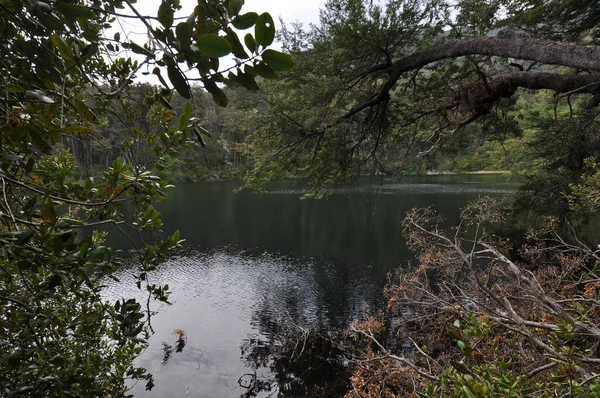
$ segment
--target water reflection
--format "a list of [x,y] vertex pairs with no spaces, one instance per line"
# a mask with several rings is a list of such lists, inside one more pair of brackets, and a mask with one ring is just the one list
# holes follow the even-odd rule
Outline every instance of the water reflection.
[[[168,282],[173,293],[170,299],[174,305],[152,309],[158,312],[153,319],[155,333],[148,348],[139,359],[139,364],[154,372],[155,389],[145,393],[142,384],[134,389],[136,395],[149,397],[216,396],[239,396],[243,393],[237,382],[239,376],[248,372],[247,365],[256,363],[247,356],[240,358],[239,346],[243,342],[254,342],[246,349],[256,353],[263,343],[268,349],[261,358],[263,366],[251,365],[258,373],[257,379],[265,380],[273,378],[273,366],[281,365],[268,362],[275,350],[285,346],[284,339],[290,335],[284,328],[296,325],[316,330],[336,329],[334,325],[343,325],[342,317],[352,317],[353,302],[374,302],[365,289],[356,289],[350,294],[328,295],[324,285],[328,284],[342,286],[342,292],[354,290],[335,279],[335,274],[324,275],[317,273],[315,264],[268,253],[256,255],[228,248],[208,253],[189,253],[173,259],[159,269],[154,279]],[[108,286],[105,293],[107,297],[115,298],[128,295],[131,286],[127,284],[127,270],[122,270],[119,276],[123,283]],[[183,352],[172,352],[168,361],[164,361],[164,344],[175,346],[176,338],[173,334],[175,328],[185,332],[187,339]],[[358,287],[362,281],[349,279],[348,284]],[[333,302],[336,298],[344,301],[340,303]],[[341,308],[349,309],[337,312]]]
[[[182,185],[174,190],[171,199],[160,205],[167,233],[178,229],[187,240],[185,250],[162,266],[152,278],[170,285],[172,305],[153,309],[158,311],[153,320],[155,332],[148,348],[139,359],[139,364],[154,373],[155,388],[149,392],[144,391],[143,385],[135,386],[134,393],[141,397],[233,397],[248,396],[315,397],[338,396],[345,385],[345,377],[326,379],[332,375],[344,375],[346,370],[342,361],[337,360],[336,348],[330,341],[353,319],[364,317],[368,308],[382,306],[382,290],[389,270],[407,263],[411,257],[401,237],[400,223],[406,211],[415,206],[435,206],[453,222],[458,216],[458,208],[482,195],[502,196],[513,192],[517,185],[489,176],[409,178],[401,183],[388,184],[375,191],[371,185],[343,188],[324,201],[299,200],[298,195],[306,189],[298,182],[276,185],[274,194],[257,195],[247,192],[232,194],[236,184],[224,183]],[[129,297],[133,286],[127,269],[122,269],[120,283],[110,283],[106,290],[106,298]],[[176,328],[186,333],[185,348],[180,352],[172,351],[168,361],[164,361],[165,345],[176,346]],[[111,242],[127,249],[125,241]],[[303,338],[308,330],[310,338]]]
[[[308,329],[295,325],[299,329],[291,330],[285,326],[278,332],[270,332],[266,339],[254,336],[244,340],[241,346],[241,353],[247,366],[252,372],[241,376],[237,383],[246,391],[240,397],[247,397],[270,396],[295,398],[308,397],[341,397],[347,392],[349,385],[350,369],[345,359],[343,350],[338,347],[338,337],[323,332]],[[257,376],[263,369],[269,369],[268,376]]]

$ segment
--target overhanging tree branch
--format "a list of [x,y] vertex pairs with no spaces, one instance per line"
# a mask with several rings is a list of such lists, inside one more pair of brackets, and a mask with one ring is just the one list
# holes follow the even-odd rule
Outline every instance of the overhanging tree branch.
[[[385,71],[389,76],[376,96],[358,105],[346,113],[343,118],[346,119],[366,108],[388,100],[390,93],[402,75],[406,72],[424,67],[439,61],[471,55],[482,55],[533,61],[545,64],[576,68],[591,71],[600,71],[600,47],[566,43],[522,37],[497,37],[493,38],[480,38],[443,42],[424,50],[415,52],[394,62],[392,66],[385,64],[375,66],[367,71],[362,75],[369,75]],[[544,73],[515,72],[507,75],[512,77],[506,82],[512,82],[514,87],[524,87],[534,89],[550,89],[559,92],[576,91],[580,92],[597,92],[598,88],[596,84],[579,91],[583,87],[599,80],[597,75],[571,75]]]

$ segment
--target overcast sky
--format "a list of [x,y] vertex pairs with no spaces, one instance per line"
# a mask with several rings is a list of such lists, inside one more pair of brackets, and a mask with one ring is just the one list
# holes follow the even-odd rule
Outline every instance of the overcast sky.
[[[298,21],[307,24],[311,22],[315,23],[318,22],[319,9],[324,6],[325,0],[245,0],[245,4],[242,9],[242,13],[253,11],[258,13],[269,12],[277,22],[280,16],[287,22],[291,22]],[[139,0],[135,5],[138,10],[144,15],[155,15],[160,4],[160,0]],[[188,15],[192,12],[197,2],[196,0],[181,0],[182,7],[181,14]]]
[[[323,7],[326,0],[245,0],[245,4],[242,9],[241,13],[253,11],[259,13],[268,12],[274,18],[277,30],[280,26],[279,21],[280,16],[285,22],[300,22],[306,25],[310,23],[318,23],[319,9]],[[114,28],[107,32],[110,38],[117,30],[121,32],[121,36],[126,38],[141,45],[147,41],[147,31],[144,25],[140,21],[132,19],[119,18],[120,26],[115,24]],[[152,16],[156,16],[161,0],[139,0],[134,5],[139,12],[143,15]],[[176,16],[187,16],[192,13],[194,8],[197,4],[197,0],[181,0],[182,9],[178,12]],[[137,79],[156,83],[154,76],[145,76],[139,75]],[[222,65],[229,66],[234,63],[232,59],[222,59]],[[269,47],[276,49],[280,48],[278,42]],[[130,10],[126,8],[122,11],[128,14],[132,14]],[[136,58],[144,58],[133,54],[129,54]],[[188,77],[196,77],[189,74]]]

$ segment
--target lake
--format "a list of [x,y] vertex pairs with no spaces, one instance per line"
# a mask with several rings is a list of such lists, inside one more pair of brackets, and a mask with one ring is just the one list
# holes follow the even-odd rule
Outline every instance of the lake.
[[[382,292],[388,272],[409,263],[412,257],[402,238],[400,224],[406,212],[413,207],[433,206],[452,223],[457,220],[460,207],[482,196],[506,197],[515,192],[518,184],[497,175],[415,176],[393,181],[362,181],[353,186],[341,187],[324,200],[299,200],[306,191],[301,180],[274,184],[270,193],[258,195],[248,191],[232,193],[240,184],[231,182],[183,184],[172,190],[170,198],[158,206],[162,213],[166,233],[179,229],[186,240],[184,248],[153,274],[152,283],[167,283],[172,291],[170,306],[154,306],[158,313],[151,319],[155,331],[146,350],[136,362],[154,374],[155,388],[146,392],[141,382],[133,388],[136,397],[228,397],[265,396],[289,388],[290,393],[282,396],[294,396],[293,387],[274,373],[269,358],[269,348],[276,344],[281,330],[340,332],[354,319],[361,319],[384,304]],[[129,297],[135,288],[128,269],[123,269],[119,275],[121,282],[108,283],[105,293],[107,298]],[[175,328],[186,332],[187,342],[182,352],[175,351],[163,365],[163,342],[175,347]],[[251,380],[264,380],[270,391],[249,395],[244,387]]]

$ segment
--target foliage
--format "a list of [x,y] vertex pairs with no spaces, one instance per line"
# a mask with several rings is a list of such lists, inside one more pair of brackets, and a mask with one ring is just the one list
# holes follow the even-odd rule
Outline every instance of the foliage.
[[588,158],[584,160],[587,170],[581,177],[581,181],[576,184],[570,184],[571,194],[567,195],[571,209],[582,212],[595,212],[600,206],[599,200],[600,166],[594,158]]
[[[374,3],[358,1],[330,1],[321,14],[321,25],[307,31],[297,24],[282,28],[283,45],[292,55],[296,63],[294,71],[285,74],[282,79],[265,85],[265,99],[262,106],[257,106],[262,116],[259,124],[254,124],[254,133],[249,137],[246,152],[255,158],[254,170],[247,175],[246,183],[253,188],[261,188],[266,181],[291,175],[305,175],[311,177],[316,195],[325,186],[358,176],[372,169],[387,173],[387,166],[403,157],[389,155],[397,149],[396,144],[410,141],[404,130],[391,128],[397,120],[386,120],[395,113],[374,108],[365,118],[359,117],[350,119],[345,123],[339,123],[340,118],[357,103],[357,99],[373,93],[373,83],[367,80],[349,83],[347,77],[375,62],[386,59],[407,45],[441,32],[441,24],[423,30],[420,23],[426,20],[436,19],[444,8],[431,5],[421,7],[416,3],[391,2],[386,8]],[[383,138],[389,138],[389,144],[382,145]],[[408,151],[416,154],[414,148]]]
[[353,326],[354,333],[363,339],[364,348],[357,360],[358,367],[352,379],[354,390],[361,396],[449,396],[453,397],[526,396],[597,396],[600,386],[597,380],[597,351],[600,335],[597,329],[599,310],[597,274],[598,262],[597,251],[584,245],[576,236],[562,236],[557,233],[555,220],[550,219],[545,229],[528,231],[528,245],[521,249],[522,261],[512,261],[504,254],[511,246],[488,232],[492,224],[502,219],[498,204],[486,197],[469,205],[462,212],[460,224],[456,228],[445,229],[441,220],[432,209],[412,209],[404,222],[404,231],[410,247],[418,252],[418,264],[410,269],[398,271],[387,291],[391,313],[398,318],[398,338],[411,344],[403,355],[398,355],[383,345],[376,332],[379,320],[375,319]]
[[523,171],[528,178],[522,194],[518,198],[516,205],[517,209],[521,214],[529,212],[546,215],[554,215],[561,218],[570,213],[569,206],[564,197],[564,193],[568,193],[570,189],[569,185],[578,182],[586,168],[585,159],[600,156],[599,142],[597,138],[597,122],[594,114],[585,111],[575,117],[551,118],[537,117],[535,131],[531,134],[526,151],[530,158],[528,169]]
[[[296,24],[285,26],[281,33],[284,47],[295,59],[297,68],[282,75],[282,79],[264,84],[264,100],[255,106],[259,116],[255,118],[244,152],[255,162],[246,179],[246,185],[261,189],[266,181],[292,175],[310,177],[317,197],[332,184],[366,174],[391,175],[438,170],[474,171],[479,170],[509,170],[531,176],[532,183],[524,189],[528,192],[539,192],[544,198],[522,206],[539,204],[547,213],[564,214],[567,207],[558,189],[555,195],[550,188],[559,181],[565,189],[581,175],[581,163],[574,161],[559,167],[548,149],[552,144],[561,160],[582,151],[595,156],[595,147],[582,138],[571,138],[568,145],[558,145],[554,137],[594,132],[594,108],[597,104],[596,67],[592,62],[585,68],[574,68],[570,57],[561,57],[572,48],[586,48],[578,44],[595,44],[596,8],[585,1],[490,1],[466,0],[457,2],[394,0],[379,2],[356,0],[327,1],[321,13],[320,24],[306,28]],[[568,85],[562,83],[571,78],[582,80]],[[560,47],[560,41],[572,43],[573,47]],[[576,14],[581,23],[570,20]],[[517,54],[516,48],[528,49]]]
[[582,40],[592,43],[596,43],[599,37],[598,20],[600,13],[600,7],[595,1],[581,0],[552,0],[548,1],[532,0],[503,0],[496,3],[502,4],[510,15],[517,20],[521,27],[527,32],[551,37],[557,40]]
[[[244,108],[239,98],[245,95],[243,89],[233,90],[223,89],[232,102],[226,109],[214,104],[210,94],[197,87],[191,87],[194,105],[190,119],[198,130],[189,127],[184,135],[185,141],[179,145],[176,152],[171,151],[165,154],[163,163],[156,165],[156,174],[169,182],[188,182],[206,180],[240,179],[249,165],[249,159],[241,154],[240,145],[247,134],[243,121],[247,117],[250,110]],[[70,146],[72,152],[77,154],[78,158],[89,160],[85,167],[92,172],[104,170],[115,158],[121,156],[130,163],[146,166],[154,161],[154,156],[150,149],[159,138],[164,119],[168,119],[172,122],[178,120],[174,110],[166,109],[160,104],[152,100],[156,92],[160,92],[160,87],[145,85],[133,85],[127,89],[129,103],[138,102],[137,106],[125,106],[121,103],[113,104],[103,124],[96,129],[93,137],[83,137],[78,140],[90,143],[85,147],[79,147],[77,141],[72,141]],[[175,94],[169,102],[174,109],[181,109],[187,101]]]
[[[150,301],[168,302],[169,287],[152,280],[152,272],[181,241],[178,233],[147,244],[140,233],[160,230],[162,222],[152,203],[165,197],[168,183],[155,174],[181,145],[189,144],[188,133],[201,140],[208,132],[193,119],[193,90],[189,81],[199,80],[218,105],[226,106],[227,98],[218,83],[256,89],[255,76],[264,74],[271,78],[293,66],[289,56],[268,48],[274,40],[274,27],[269,14],[240,13],[243,0],[201,1],[183,22],[175,13],[181,8],[178,0],[162,0],[156,16],[142,16],[130,0],[73,1],[0,0],[1,53],[0,68],[0,190],[0,396],[126,396],[128,380],[145,380],[147,389],[153,386],[152,376],[133,364],[152,331]],[[132,286],[149,295],[143,303],[127,296],[109,304],[101,296],[103,285],[125,261],[137,264]],[[132,18],[147,28],[150,39],[145,43],[137,43],[115,30],[120,18]],[[96,228],[110,225],[111,232],[131,242],[132,253],[117,252],[106,245],[106,236]],[[145,66],[163,86],[131,89],[133,81]],[[219,68],[219,58],[231,54],[241,59],[238,65],[224,70]],[[93,146],[103,147],[101,167],[94,167]],[[242,44],[232,26],[242,30],[253,28]],[[171,103],[175,93],[189,101],[175,109]],[[197,71],[199,78],[187,78],[181,65]],[[119,123],[119,133],[105,131]]]

